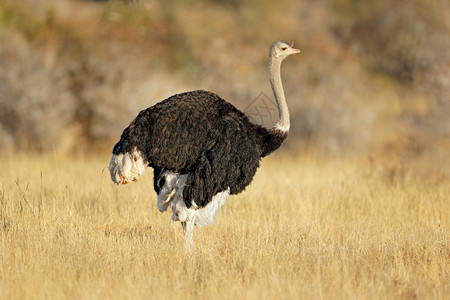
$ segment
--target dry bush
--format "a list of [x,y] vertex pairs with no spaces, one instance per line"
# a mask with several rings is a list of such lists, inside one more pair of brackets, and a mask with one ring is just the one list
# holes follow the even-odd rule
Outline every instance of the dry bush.
[[[334,28],[337,34],[353,52],[357,53],[368,67],[375,72],[384,74],[403,84],[406,89],[415,91],[416,96],[407,93],[402,99],[405,109],[402,117],[405,121],[404,125],[410,129],[408,133],[412,140],[421,140],[422,148],[426,148],[437,140],[446,139],[450,136],[450,123],[448,117],[450,110],[449,94],[450,90],[450,74],[449,70],[450,62],[450,21],[448,17],[450,10],[450,3],[444,0],[430,1],[417,0],[413,1],[398,0],[394,1],[365,1],[359,2],[343,0],[336,0],[332,2],[338,12]],[[414,106],[414,98],[424,97],[424,109],[416,110],[409,108]]]
[[[167,79],[166,72],[152,73],[148,71],[149,62],[138,59],[135,53],[130,53],[130,46],[114,39],[105,41],[100,44],[93,43],[89,38],[83,39],[81,33],[68,25],[49,17],[52,13],[48,12],[42,20],[23,7],[8,6],[1,11],[4,22],[0,37],[3,45],[0,52],[1,77],[0,98],[0,129],[5,137],[0,143],[1,150],[31,150],[46,151],[54,149],[71,152],[83,150],[94,150],[95,146],[104,147],[105,141],[110,148],[111,137],[117,137],[138,111],[152,104],[166,95],[168,89],[161,89]],[[175,78],[171,78],[176,88],[182,90],[184,86]]]
[[295,41],[302,53],[287,60],[283,66],[283,81],[292,116],[291,134],[284,147],[295,151],[312,147],[320,152],[342,155],[384,152],[423,156],[443,156],[442,151],[437,152],[429,145],[440,144],[449,134],[447,90],[448,92],[447,18],[445,1],[428,2],[414,1],[411,6],[405,1],[366,1],[362,3],[351,1],[217,1],[70,1],[2,1],[0,31],[0,79],[0,132],[6,137],[0,140],[0,150],[42,150],[56,149],[71,152],[110,149],[122,130],[140,110],[174,93],[192,89],[207,89],[218,93],[242,110],[262,92],[271,95],[267,77],[267,62],[268,46],[275,40]]
[[[81,14],[86,10],[87,2],[61,1],[58,5],[48,0],[34,14],[22,6],[10,5],[5,14],[19,15],[20,27],[9,21],[4,22],[3,35],[4,47],[0,60],[4,67],[2,72],[3,84],[0,104],[6,113],[0,118],[2,131],[10,138],[2,140],[2,149],[43,150],[56,149],[68,151],[75,151],[97,145],[111,145],[121,131],[138,111],[176,92],[186,90],[190,87],[207,89],[217,92],[243,110],[261,92],[271,95],[267,77],[267,57],[269,44],[278,39],[295,40],[304,54],[285,63],[283,77],[293,117],[292,135],[286,147],[298,147],[298,139],[318,144],[323,151],[336,153],[349,148],[356,152],[365,150],[370,143],[373,121],[378,111],[373,106],[362,113],[359,98],[366,96],[359,88],[348,84],[348,80],[364,76],[364,71],[356,65],[354,59],[343,56],[338,47],[321,23],[313,18],[299,18],[298,13],[325,14],[323,6],[298,5],[289,1],[276,4],[283,11],[275,9],[275,3],[265,2],[257,6],[250,1],[235,5],[220,4],[213,1],[196,5],[156,2],[151,5],[147,2],[124,6],[116,2],[87,7],[101,13]],[[329,70],[336,67],[351,77],[338,78]],[[74,12],[70,19],[64,19],[65,12],[72,4]],[[320,28],[321,38],[316,40],[314,28]],[[256,26],[261,19],[269,26]],[[312,22],[308,27],[298,32],[299,27]],[[354,132],[354,124],[359,124],[360,132]],[[33,28],[31,36],[22,34]],[[290,10],[296,12],[292,14],[281,13]]]

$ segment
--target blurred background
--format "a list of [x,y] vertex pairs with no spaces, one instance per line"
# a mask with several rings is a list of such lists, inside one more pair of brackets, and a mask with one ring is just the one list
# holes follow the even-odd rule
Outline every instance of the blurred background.
[[[69,0],[0,0],[0,153],[57,151],[70,154],[89,153],[109,154],[122,131],[141,110],[175,93],[196,89],[206,89],[217,93],[240,109],[251,114],[255,106],[273,99],[267,76],[268,51],[272,42],[279,40],[294,43],[303,53],[288,58],[283,64],[282,78],[291,114],[291,133],[282,150],[292,152],[313,151],[324,155],[392,158],[401,163],[419,162],[430,171],[448,175],[450,145],[450,2],[446,0],[282,0],[278,1],[262,0],[136,0],[107,1]],[[268,126],[273,125],[277,119],[263,118],[256,121]]]

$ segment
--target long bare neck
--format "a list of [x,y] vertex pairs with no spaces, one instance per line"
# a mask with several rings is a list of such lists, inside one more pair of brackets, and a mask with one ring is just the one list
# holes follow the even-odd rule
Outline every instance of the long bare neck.
[[282,59],[273,58],[271,53],[269,57],[269,76],[270,82],[274,95],[278,109],[279,117],[278,121],[274,127],[276,129],[286,133],[289,132],[290,126],[289,112],[288,107],[286,101],[281,79],[281,74],[280,72]]

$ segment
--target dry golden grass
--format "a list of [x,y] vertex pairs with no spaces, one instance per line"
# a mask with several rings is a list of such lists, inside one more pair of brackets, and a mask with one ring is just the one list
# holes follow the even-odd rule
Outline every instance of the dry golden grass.
[[25,156],[2,157],[0,179],[0,298],[7,299],[53,298],[126,299],[146,298],[150,299],[217,299],[295,299],[308,298],[409,299],[418,298],[445,299],[450,293],[450,182],[431,175],[427,180],[418,180],[407,170],[384,167],[376,161],[319,159],[314,157],[288,158],[276,154],[264,160],[253,183],[244,194],[231,197],[218,215],[214,226],[195,230],[195,250],[190,252],[185,249],[180,225],[170,221],[170,213],[159,214],[156,207],[156,198],[152,188],[152,173],[149,169],[139,183],[123,187],[113,186],[105,168],[109,158],[73,158]]

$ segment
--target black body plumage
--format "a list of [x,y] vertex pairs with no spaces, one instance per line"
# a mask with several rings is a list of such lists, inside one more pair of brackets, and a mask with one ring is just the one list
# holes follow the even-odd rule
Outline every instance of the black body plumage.
[[189,209],[193,200],[200,207],[205,206],[216,194],[229,188],[231,194],[236,194],[244,190],[246,186],[250,184],[257,169],[261,158],[269,154],[278,148],[286,137],[287,133],[274,129],[268,129],[252,123],[245,114],[214,93],[198,90],[175,95],[142,111],[123,132],[120,140],[113,149],[113,154],[127,153],[135,147],[142,152],[147,164],[154,168],[154,187],[157,194],[161,185],[157,183],[163,169],[183,174],[189,174],[183,193],[184,202]]

